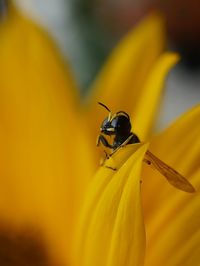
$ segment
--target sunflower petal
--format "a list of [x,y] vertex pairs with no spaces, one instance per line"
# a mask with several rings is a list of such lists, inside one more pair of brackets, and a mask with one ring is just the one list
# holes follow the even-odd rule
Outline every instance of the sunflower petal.
[[[143,221],[141,208],[140,193],[140,178],[141,162],[148,145],[132,145],[133,152],[136,146],[139,147],[128,159],[121,163],[121,167],[116,172],[103,166],[96,174],[88,192],[80,221],[81,226],[78,230],[76,248],[76,257],[80,260],[77,265],[89,266],[116,265],[142,265],[144,257],[145,243],[145,238]],[[125,149],[121,149],[116,155],[115,159],[120,158],[120,153]]]
[[92,170],[90,152],[83,129],[79,125],[75,96],[73,96],[74,85],[70,74],[65,69],[56,49],[47,35],[33,23],[23,17],[13,9],[11,14],[1,27],[0,32],[1,39],[0,46],[0,73],[0,144],[1,148],[0,159],[1,164],[0,175],[0,192],[1,196],[0,203],[0,218],[21,225],[30,224],[40,228],[47,236],[48,244],[52,246],[53,252],[66,259],[68,255],[66,251],[71,246],[70,242],[75,214],[78,208],[78,204]]
[[148,138],[155,120],[158,109],[160,102],[165,80],[168,72],[179,59],[178,55],[174,53],[170,53],[166,52],[167,53],[162,54],[154,65],[148,76],[143,89],[141,93],[140,98],[136,104],[135,110],[131,113],[131,117],[133,117],[134,121],[134,130],[141,140],[145,140]]
[[[167,203],[163,200],[161,201],[162,207],[162,212],[161,210],[154,212],[155,218],[149,219],[149,224],[147,228],[148,239],[146,259],[147,265],[158,265],[162,263],[162,265],[181,265],[185,266],[194,265],[198,265],[200,258],[199,252],[200,240],[200,233],[199,226],[200,220],[199,213],[200,207],[199,198],[199,194],[197,193],[192,196],[176,193],[169,197]],[[192,181],[200,185],[199,179],[200,171],[191,177]]]
[[187,113],[166,130],[162,134],[155,138],[150,148],[150,150],[174,168],[180,172],[194,184],[197,192],[191,195],[175,189],[167,184],[162,176],[147,168],[144,174],[145,182],[143,188],[144,203],[147,228],[147,254],[146,261],[147,265],[182,265],[186,266],[193,265],[198,265],[200,258],[199,252],[200,240],[200,234],[199,230],[200,218],[199,214],[200,210],[199,195],[198,190],[200,186],[200,170],[199,166],[200,150],[200,142],[199,138],[200,128],[199,122],[200,112],[200,106],[197,106]]

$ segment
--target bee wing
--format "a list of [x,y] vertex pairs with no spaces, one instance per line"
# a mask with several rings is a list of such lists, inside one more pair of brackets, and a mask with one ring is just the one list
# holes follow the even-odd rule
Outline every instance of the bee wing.
[[147,151],[145,155],[144,162],[145,162],[150,165],[151,165],[157,170],[167,179],[170,184],[177,188],[186,192],[192,193],[196,191],[195,190],[194,187],[190,184],[188,180],[171,167],[169,166],[149,151]]

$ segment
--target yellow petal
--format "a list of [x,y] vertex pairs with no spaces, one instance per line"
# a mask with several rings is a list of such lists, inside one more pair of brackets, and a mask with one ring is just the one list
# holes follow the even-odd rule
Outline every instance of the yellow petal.
[[46,236],[47,241],[56,255],[66,261],[71,244],[70,242],[75,217],[81,197],[92,170],[92,160],[84,130],[80,125],[76,110],[76,102],[74,94],[74,86],[69,72],[65,69],[62,61],[52,42],[45,33],[30,21],[24,18],[13,10],[8,19],[1,25],[0,34],[1,39],[0,46],[0,73],[0,144],[1,148],[0,159],[1,164],[0,175],[0,216],[7,221],[22,226],[29,224],[39,227]]
[[147,233],[147,248],[146,265],[182,265],[186,266],[193,265],[198,265],[200,258],[199,254],[196,250],[200,245],[199,229],[200,219],[199,213],[200,209],[199,193],[198,192],[200,185],[200,170],[199,166],[200,150],[200,142],[199,137],[200,127],[199,123],[200,111],[200,106],[197,106],[187,113],[166,130],[159,136],[155,138],[150,148],[155,154],[185,176],[194,186],[198,191],[191,195],[180,191],[170,186],[161,175],[148,168],[144,171],[143,193]]
[[[4,71],[0,78],[11,79],[9,75],[12,75],[13,83],[10,79],[10,84],[17,85],[24,77],[25,81],[31,77],[34,82],[42,83],[41,86],[50,87],[54,86],[60,88],[60,97],[62,97],[62,93],[67,96],[68,105],[69,105],[71,109],[77,108],[78,97],[77,93],[78,93],[74,79],[70,70],[64,62],[57,47],[56,47],[48,34],[31,21],[22,16],[14,7],[11,3],[9,9],[8,18],[2,22],[0,27],[1,41],[0,45],[1,47],[1,57],[2,67],[1,71]],[[46,77],[42,79],[42,81],[40,77]]]
[[[120,156],[124,149],[121,149],[116,155],[114,162],[118,158],[118,163],[122,164],[120,168],[116,172],[110,169],[103,167],[97,172],[86,196],[85,205],[83,209],[76,241],[76,258],[78,258],[77,265],[90,266],[96,265],[97,266],[107,265],[111,266],[124,265],[142,265],[144,257],[145,243],[145,238],[140,197],[140,178],[141,162],[148,145],[130,145],[129,147],[134,153],[126,160],[120,163]],[[136,151],[133,151],[138,147]]]
[[89,100],[89,104],[87,112],[90,127],[92,127],[92,131],[96,135],[99,128],[99,124],[105,116],[105,111],[96,104],[100,101],[105,104],[114,112],[122,110],[132,113],[135,109],[135,105],[140,97],[141,91],[145,82],[149,72],[163,49],[164,43],[164,32],[161,18],[157,14],[153,14],[140,23],[139,25],[122,40],[113,52],[99,75],[94,83]]
[[[178,265],[188,266],[191,265],[198,265],[200,258],[199,252],[196,252],[200,245],[200,233],[199,229],[200,219],[199,215],[200,207],[200,203],[199,192],[191,195],[184,195],[181,193],[174,193],[174,195],[168,197],[168,203],[161,199],[162,211],[160,208],[153,213],[155,217],[150,219],[147,228],[148,239],[147,243],[146,265]],[[192,175],[191,180],[200,186],[200,170],[194,175]]]
[[163,53],[154,65],[148,76],[139,98],[138,103],[137,101],[135,110],[130,114],[133,119],[134,131],[143,141],[147,139],[152,129],[152,126],[154,123],[160,102],[164,86],[164,83],[168,72],[179,59],[178,55],[174,53]]

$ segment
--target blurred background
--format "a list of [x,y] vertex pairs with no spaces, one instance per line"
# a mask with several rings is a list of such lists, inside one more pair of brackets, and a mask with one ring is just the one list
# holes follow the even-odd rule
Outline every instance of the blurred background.
[[66,58],[70,61],[80,86],[83,94],[87,89],[101,67],[110,51],[115,45],[137,22],[154,9],[158,9],[164,14],[166,21],[166,30],[168,38],[168,45],[169,49],[178,51],[182,57],[181,61],[171,72],[168,78],[160,117],[158,123],[158,129],[165,127],[172,120],[192,106],[200,102],[200,1],[196,0],[91,0],[14,0],[19,7],[23,11],[38,23],[42,25],[53,36]]

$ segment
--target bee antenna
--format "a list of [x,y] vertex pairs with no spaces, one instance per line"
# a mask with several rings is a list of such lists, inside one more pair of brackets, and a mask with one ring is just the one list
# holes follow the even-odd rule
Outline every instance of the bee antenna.
[[98,102],[98,104],[104,107],[107,111],[111,113],[111,110],[104,104],[100,102]]

